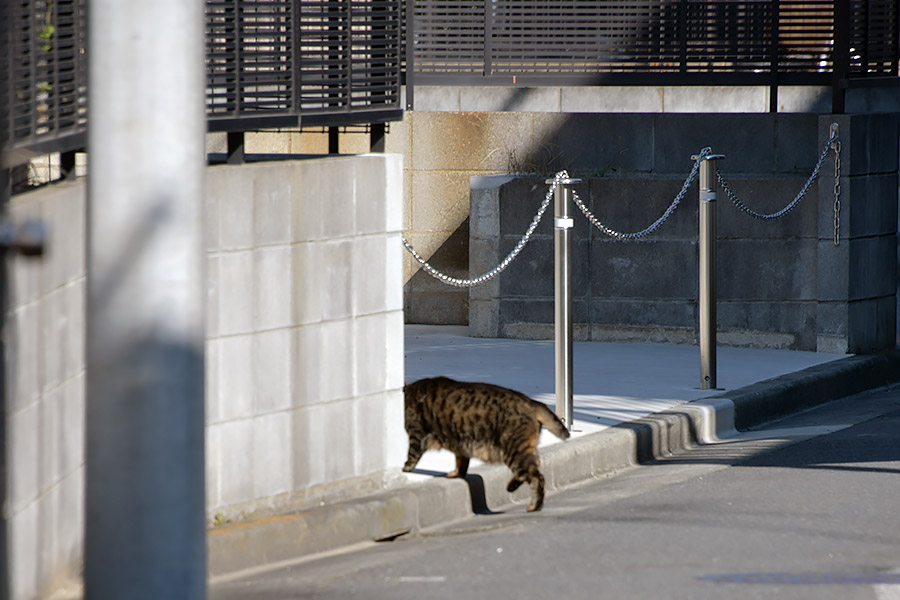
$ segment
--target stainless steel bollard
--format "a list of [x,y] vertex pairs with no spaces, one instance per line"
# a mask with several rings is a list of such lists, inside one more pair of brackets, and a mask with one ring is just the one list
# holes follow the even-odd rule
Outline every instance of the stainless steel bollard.
[[558,183],[554,195],[554,260],[555,282],[555,354],[556,412],[568,429],[572,430],[573,420],[573,376],[572,357],[573,341],[571,283],[571,276],[569,260],[571,253],[571,238],[574,222],[569,211],[572,204],[570,185],[580,183],[581,179],[562,179],[557,182],[549,179],[548,184]]
[[699,175],[699,305],[699,338],[701,363],[700,368],[700,389],[715,389],[717,385],[716,378],[716,194],[716,160],[725,158],[725,155],[708,155],[701,161]]

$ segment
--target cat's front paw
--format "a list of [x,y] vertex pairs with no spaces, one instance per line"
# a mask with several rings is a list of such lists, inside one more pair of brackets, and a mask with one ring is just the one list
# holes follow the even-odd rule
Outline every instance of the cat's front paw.
[[415,467],[415,463],[406,463],[402,468],[403,473],[404,472],[412,472]]

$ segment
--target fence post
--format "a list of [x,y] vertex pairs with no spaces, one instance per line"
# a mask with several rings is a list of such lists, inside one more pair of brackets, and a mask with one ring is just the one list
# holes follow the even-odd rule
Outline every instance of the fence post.
[[850,0],[834,0],[834,17],[832,55],[832,114],[843,114],[845,110],[845,100],[850,63],[851,42],[850,40],[851,32],[852,8]]
[[[699,175],[699,315],[700,372],[701,378],[700,389],[715,389],[717,384],[716,379],[716,204],[716,160],[725,158],[724,155],[708,155],[701,160]],[[694,155],[693,160],[699,158]]]
[[548,184],[557,183],[554,195],[554,263],[555,285],[555,369],[556,413],[570,431],[573,423],[572,318],[571,275],[569,261],[571,250],[571,230],[574,223],[569,211],[572,204],[570,185],[580,183],[580,179],[568,179],[548,180]]
[[492,42],[493,20],[493,0],[485,0],[484,5],[484,28],[483,51],[483,75],[489,78],[492,74]]

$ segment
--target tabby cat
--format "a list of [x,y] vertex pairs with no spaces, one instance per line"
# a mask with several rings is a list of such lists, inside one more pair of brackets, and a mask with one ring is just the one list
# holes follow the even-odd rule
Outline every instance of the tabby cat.
[[525,481],[531,486],[531,502],[526,511],[539,511],[543,505],[545,482],[539,469],[538,440],[542,425],[562,440],[571,435],[564,425],[548,407],[519,392],[491,384],[460,382],[444,377],[417,380],[404,386],[405,406],[405,425],[409,438],[408,460],[402,470],[412,471],[426,450],[445,448],[456,454],[456,470],[448,473],[447,477],[465,477],[471,456],[490,463],[504,462],[514,474],[507,487],[508,492],[513,492]]

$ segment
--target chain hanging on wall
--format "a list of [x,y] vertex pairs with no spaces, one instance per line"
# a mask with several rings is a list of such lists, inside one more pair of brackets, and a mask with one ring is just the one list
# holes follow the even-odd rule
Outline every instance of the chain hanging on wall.
[[834,246],[839,245],[840,214],[840,153],[841,145],[838,136],[838,125],[834,122],[831,127],[830,138],[825,145],[811,174],[799,192],[790,203],[780,210],[773,213],[765,214],[754,211],[741,201],[730,187],[718,169],[716,171],[717,180],[729,198],[741,211],[754,218],[761,220],[772,220],[782,217],[794,209],[806,195],[814,181],[818,178],[821,169],[829,153],[833,150],[835,154],[834,187]]
[[834,221],[833,240],[834,246],[839,246],[840,242],[840,217],[841,203],[840,198],[841,190],[840,179],[841,161],[840,157],[841,149],[841,143],[838,137],[838,123],[832,123],[831,128],[831,147],[835,153],[834,164],[833,205]]

